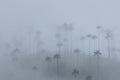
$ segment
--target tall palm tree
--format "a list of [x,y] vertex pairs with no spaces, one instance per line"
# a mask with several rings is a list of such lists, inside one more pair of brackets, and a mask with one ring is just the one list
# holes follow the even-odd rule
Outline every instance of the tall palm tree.
[[72,55],[73,49],[73,29],[74,31],[73,26],[72,24],[69,24],[70,37],[71,42],[70,40],[70,52]]
[[47,56],[45,59],[45,61],[50,62],[51,61],[51,57]]
[[74,52],[76,56],[77,62],[76,61],[77,65],[75,66],[78,66],[79,62],[79,55],[77,55],[81,52],[80,49],[75,49]]
[[77,80],[77,78],[80,74],[79,70],[78,69],[74,69],[72,73],[73,77],[74,75],[75,80]]
[[88,49],[89,55],[91,55],[91,39],[92,35],[90,34],[88,34],[87,37],[89,42],[88,45],[89,49],[88,47],[89,51]]
[[98,50],[101,50],[100,45],[101,47],[100,43],[101,44],[100,40],[102,39],[100,37],[102,26],[101,27],[100,25],[96,27],[98,34]]
[[45,60],[48,64],[47,63],[48,67],[48,72],[49,70],[49,66],[50,68],[49,64],[52,60],[51,57],[47,56],[45,59]]
[[19,59],[17,58],[19,53],[20,53],[20,49],[19,48],[15,48],[12,52],[11,54],[12,58],[13,61],[17,61]]
[[64,29],[66,34],[65,35],[65,40],[67,44],[68,42],[68,32],[70,32],[70,53],[72,53],[73,47],[73,33],[72,35],[73,31],[73,25],[71,23],[67,24],[69,23],[64,23],[63,25],[63,29]]
[[107,43],[107,47],[108,53],[108,57],[111,57],[110,45],[110,38],[109,40],[110,36],[107,35],[106,37]]
[[37,30],[39,31],[36,31],[35,36],[36,46],[38,53],[41,49],[41,45],[44,43],[41,41],[41,33],[42,35],[41,31]]
[[63,45],[63,43],[61,41],[61,35],[62,34],[58,33],[54,36],[56,37],[58,41],[56,45],[58,49],[58,53],[60,54],[61,53],[61,49]]
[[[59,75],[59,60],[61,59],[61,55],[59,54],[55,54],[53,57],[54,60],[55,58],[57,69],[57,75]],[[58,79],[58,76],[57,77]]]
[[85,49],[85,37],[83,36],[80,38],[81,42],[81,47],[84,52]]
[[61,27],[64,32],[64,49],[66,54],[69,53],[68,42],[68,24],[66,23],[64,23]]
[[94,43],[94,53],[96,49],[96,42],[97,36],[95,35],[91,37],[93,38],[92,39]]
[[61,54],[61,48],[63,45],[63,43],[62,42],[58,42],[57,45],[58,49],[58,53]]
[[111,41],[112,35],[111,31],[106,31],[106,34],[105,39],[107,40],[107,44],[108,56],[110,59],[111,55]]
[[100,80],[100,55],[102,55],[102,53],[98,50],[94,52],[94,54],[97,58],[97,65],[96,63],[97,67],[97,80]]

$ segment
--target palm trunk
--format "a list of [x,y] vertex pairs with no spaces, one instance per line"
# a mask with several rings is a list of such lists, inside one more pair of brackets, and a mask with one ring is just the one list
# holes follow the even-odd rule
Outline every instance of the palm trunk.
[[100,57],[101,56],[97,55],[97,80],[100,80]]
[[59,80],[59,59],[57,59],[56,63],[57,61],[57,80]]
[[64,47],[65,53],[67,56],[69,52],[68,47],[68,34],[66,29],[65,34],[64,40],[65,38],[64,43]]
[[100,51],[101,50],[100,47],[101,46],[100,43],[100,34],[98,32],[98,50]]
[[89,57],[91,54],[91,42],[89,38]]
[[107,45],[108,49],[108,56],[110,59],[111,55],[110,46],[110,39],[107,39],[107,41],[108,47]]
[[72,38],[73,40],[72,36],[73,38],[72,33],[72,29],[71,32],[71,37],[70,48],[70,52],[72,55],[73,47],[73,41]]

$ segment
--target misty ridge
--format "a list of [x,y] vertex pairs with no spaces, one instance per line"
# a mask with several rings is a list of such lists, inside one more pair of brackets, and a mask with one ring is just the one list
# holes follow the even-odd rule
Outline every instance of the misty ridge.
[[[11,39],[8,39],[8,40],[1,43],[0,66],[0,80],[119,80],[120,78],[120,71],[119,66],[120,68],[120,62],[119,57],[120,49],[115,46],[115,37],[114,32],[110,29],[106,29],[102,26],[98,25],[97,27],[94,27],[96,31],[95,32],[87,33],[81,36],[81,34],[74,34],[76,31],[75,26],[71,23],[64,23],[53,28],[52,26],[50,32],[50,28],[45,28],[46,32],[40,27],[39,29],[34,26],[30,26],[25,29],[26,28],[17,28],[21,31],[17,32],[16,30],[15,34],[12,34]],[[83,32],[85,31],[79,30]]]

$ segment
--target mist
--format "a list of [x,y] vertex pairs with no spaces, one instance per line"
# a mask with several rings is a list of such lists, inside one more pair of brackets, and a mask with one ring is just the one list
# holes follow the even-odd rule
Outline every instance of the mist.
[[0,79],[3,80],[119,80],[120,78],[119,73],[120,75],[120,68],[119,70],[120,64],[120,37],[119,39],[120,31],[120,25],[119,20],[120,22],[119,0],[84,0],[86,1],[78,0],[4,0],[0,0],[0,72]]

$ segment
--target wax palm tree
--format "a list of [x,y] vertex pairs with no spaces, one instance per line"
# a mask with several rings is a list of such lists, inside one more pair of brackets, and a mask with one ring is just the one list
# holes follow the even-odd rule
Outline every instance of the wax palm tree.
[[55,58],[57,69],[57,75],[59,75],[59,60],[61,59],[61,55],[59,54],[55,54],[53,57],[54,60]]
[[64,49],[66,54],[69,53],[68,42],[68,24],[66,23],[65,22],[62,26],[62,28],[65,34],[64,35]]
[[58,49],[58,53],[60,54],[61,53],[61,49],[63,45],[63,43],[61,41],[61,34],[59,33],[58,32],[55,36],[57,40],[58,40],[56,45]]
[[80,74],[79,70],[78,69],[74,69],[72,73],[73,77],[74,75],[75,80],[77,80],[77,78]]
[[107,47],[108,53],[108,57],[111,57],[111,48],[110,50],[111,46],[111,42],[110,44],[112,36],[112,35],[111,31],[106,31],[106,35],[105,38],[107,41]]
[[81,52],[80,49],[76,49],[75,48],[74,53],[78,53],[77,54]]
[[58,53],[61,54],[61,48],[63,45],[63,43],[62,42],[58,42],[57,45],[58,49]]
[[92,39],[94,43],[94,52],[96,49],[96,42],[97,36],[95,35],[91,37],[93,38]]
[[51,57],[47,56],[45,59],[45,61],[50,62],[51,61]]
[[110,36],[108,35],[105,37],[107,41],[107,46],[108,48],[107,47],[108,51],[108,57],[111,57],[110,45]]
[[73,30],[73,25],[72,24],[64,23],[63,26],[63,30],[64,28],[66,35],[65,33],[65,38],[64,38],[66,42],[67,45],[68,41],[68,32],[70,32],[71,39],[69,40],[71,40],[70,43],[70,53],[72,53],[73,48],[72,44],[73,46],[73,42],[72,38],[73,40],[72,36],[73,38],[72,34]]
[[48,68],[47,66],[49,72],[50,69],[49,69],[52,59],[51,57],[47,56],[45,59],[45,60],[47,63]]
[[100,45],[101,47],[100,42],[100,38],[101,40],[100,35],[102,27],[102,25],[101,27],[100,25],[96,27],[98,34],[98,50],[100,50]]
[[38,30],[37,32],[36,30],[35,37],[36,46],[38,53],[41,49],[41,45],[43,45],[43,41],[41,40],[41,36],[42,32]]
[[87,37],[89,42],[88,45],[89,49],[88,47],[89,51],[88,49],[89,55],[91,55],[91,39],[92,35],[90,34],[89,34],[85,37]]
[[97,80],[99,80],[100,76],[100,55],[102,55],[102,53],[98,50],[94,52],[94,54],[97,58]]
[[70,53],[74,52],[73,51],[73,31],[74,29],[72,24],[69,24],[70,37],[70,41],[71,39],[70,44]]
[[38,69],[38,67],[37,66],[34,66],[33,65],[32,70],[37,71]]
[[61,37],[60,33],[58,33],[54,36],[58,39],[62,38]]
[[13,61],[17,61],[18,57],[17,59],[19,52],[20,54],[20,49],[19,48],[15,48],[12,52],[11,54],[12,58]]
[[77,65],[75,66],[78,66],[79,62],[79,53],[81,52],[80,49],[75,49],[74,52],[75,53],[77,62],[76,61]]
[[81,45],[81,49],[82,47],[84,52],[85,48],[85,37],[83,35],[80,39],[82,44]]
[[86,76],[85,80],[92,80],[92,76]]

